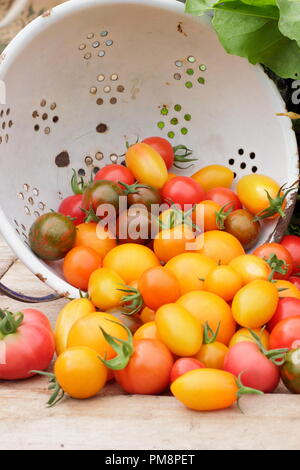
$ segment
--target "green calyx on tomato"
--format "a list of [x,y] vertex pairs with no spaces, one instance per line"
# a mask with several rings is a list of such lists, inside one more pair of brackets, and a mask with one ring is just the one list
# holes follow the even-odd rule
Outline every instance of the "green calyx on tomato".
[[215,212],[216,216],[216,222],[218,229],[223,230],[225,229],[225,221],[226,219],[233,210],[234,209],[231,202],[229,202],[222,207],[221,207],[220,211],[217,211]]
[[243,395],[247,394],[251,394],[262,395],[265,393],[261,391],[253,388],[244,386],[241,380],[241,376],[243,375],[243,372],[241,372],[236,380],[236,384],[238,388],[237,395],[237,406],[241,413],[244,413],[241,407],[240,406],[240,399]]
[[48,384],[48,388],[52,393],[47,403],[47,404],[49,408],[55,405],[60,402],[63,398],[65,394],[64,390],[61,388],[57,381],[55,374],[36,370],[33,370],[29,373],[34,373],[43,376],[48,377],[49,381]]
[[125,195],[138,193],[140,188],[152,189],[152,187],[148,185],[138,183],[138,182],[133,183],[135,184],[129,185],[120,181],[117,183],[124,187]]
[[208,324],[207,320],[203,326],[203,344],[210,344],[214,342],[215,342],[219,332],[221,322],[219,322],[217,328],[215,332]]
[[252,336],[261,353],[267,358],[274,364],[277,366],[281,366],[284,362],[285,361],[286,353],[288,352],[288,348],[282,348],[278,349],[266,350],[263,345],[260,338],[254,331],[249,328],[247,328],[249,332]]
[[78,181],[78,175],[75,169],[72,169],[73,173],[71,180],[71,188],[74,194],[77,195],[79,194],[83,194],[87,187],[92,181],[92,174],[89,183],[86,183],[83,178],[82,175]]
[[281,377],[284,383],[288,390],[294,393],[300,394],[300,348],[296,348],[298,349],[293,349],[289,351],[286,355],[285,361],[281,367]]
[[197,225],[192,222],[191,215],[194,211],[197,205],[195,205],[187,211],[183,211],[175,204],[171,201],[167,201],[172,204],[170,208],[170,212],[168,216],[167,222],[159,219],[159,224],[161,229],[165,230],[166,229],[168,230],[180,225],[187,225],[191,227],[200,233],[201,229]]
[[289,193],[295,190],[298,183],[298,180],[290,186],[286,188],[286,184],[282,185],[279,190],[275,198],[271,197],[268,191],[266,191],[267,197],[269,202],[269,206],[260,212],[254,217],[253,222],[257,222],[263,219],[272,217],[279,214],[283,218],[285,215],[283,208],[284,203]]
[[131,316],[136,314],[140,311],[144,304],[142,296],[138,289],[128,286],[124,285],[122,289],[120,288],[116,290],[126,293],[124,294],[128,294],[126,295],[121,298],[121,304],[126,311],[127,309],[127,315]]
[[126,331],[128,335],[128,340],[123,340],[109,334],[101,327],[100,328],[103,335],[108,344],[110,345],[117,354],[113,359],[107,360],[104,358],[99,357],[103,364],[110,369],[115,370],[121,370],[125,368],[134,352],[133,341],[133,337],[130,329],[124,324],[107,319],[107,321],[121,325]]
[[268,281],[272,282],[274,277],[275,273],[277,273],[285,275],[288,271],[288,267],[287,263],[283,260],[279,259],[276,254],[272,254],[269,258],[264,258],[264,259],[271,269],[270,276],[269,274]]
[[0,339],[3,339],[3,337],[12,334],[16,333],[19,327],[22,323],[24,318],[24,314],[20,312],[14,314],[8,311],[9,310],[4,310],[0,309]]
[[88,210],[81,208],[81,211],[84,212],[85,216],[84,222],[87,223],[93,222],[97,223],[101,220],[96,214],[92,206],[92,204],[89,210]]
[[193,151],[185,146],[181,144],[173,147],[174,155],[174,162],[173,166],[180,169],[186,169],[193,165],[189,165],[188,167],[182,167],[176,162],[185,163],[189,163],[195,161],[197,161],[197,158],[187,158],[192,155]]

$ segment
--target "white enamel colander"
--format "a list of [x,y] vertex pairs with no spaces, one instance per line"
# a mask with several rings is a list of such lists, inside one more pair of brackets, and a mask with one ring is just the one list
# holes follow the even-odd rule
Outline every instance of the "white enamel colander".
[[[16,298],[30,302],[53,299],[58,295],[78,296],[78,291],[63,280],[58,264],[47,264],[36,257],[27,244],[28,231],[36,217],[58,207],[60,200],[69,195],[72,168],[87,175],[109,163],[122,161],[126,142],[155,135],[166,137],[175,145],[183,144],[192,149],[198,160],[192,169],[173,171],[187,175],[208,164],[217,163],[229,166],[236,174],[235,182],[240,176],[253,172],[269,175],[280,183],[290,185],[298,179],[298,157],[296,141],[290,119],[275,115],[287,111],[275,86],[259,66],[252,66],[246,60],[226,54],[207,18],[196,18],[185,14],[183,4],[173,0],[71,0],[44,14],[21,31],[0,57],[0,77],[3,97],[6,86],[6,103],[0,106],[0,229],[7,242],[31,271],[53,288],[56,294],[42,299],[29,298],[1,286],[2,291]],[[259,242],[277,240],[282,236],[293,208],[295,195],[288,199],[288,214],[284,221],[266,224]]]

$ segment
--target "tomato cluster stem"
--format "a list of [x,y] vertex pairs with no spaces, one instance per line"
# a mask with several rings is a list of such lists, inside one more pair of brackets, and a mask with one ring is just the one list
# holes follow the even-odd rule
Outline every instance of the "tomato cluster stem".
[[262,391],[249,387],[244,386],[241,380],[241,375],[242,377],[243,372],[241,372],[236,380],[236,384],[238,388],[237,395],[237,406],[241,413],[244,413],[240,405],[240,400],[243,395],[248,394],[252,394],[261,395],[265,394]]
[[102,358],[99,355],[99,358],[107,368],[114,370],[120,370],[124,369],[127,365],[131,357],[134,352],[133,341],[133,337],[131,332],[129,328],[125,325],[116,321],[107,319],[107,321],[111,321],[111,322],[121,326],[125,329],[128,335],[127,341],[121,339],[116,337],[109,334],[101,327],[99,327],[104,337],[107,342],[117,354],[113,359],[107,360],[106,357]]
[[24,318],[24,314],[20,312],[19,312],[15,314],[12,313],[7,310],[0,309],[0,334],[3,336],[16,333],[19,327],[22,323]]
[[251,334],[261,353],[266,357],[274,364],[277,366],[281,366],[284,362],[285,361],[286,353],[290,350],[287,348],[282,348],[270,350],[266,350],[263,345],[259,336],[252,330],[248,328],[249,333]]
[[52,394],[49,399],[47,403],[47,404],[49,408],[55,405],[60,402],[63,398],[65,394],[63,389],[62,389],[57,381],[55,374],[36,370],[33,370],[29,373],[34,373],[43,376],[48,377],[49,381],[48,388],[48,390],[52,391]]

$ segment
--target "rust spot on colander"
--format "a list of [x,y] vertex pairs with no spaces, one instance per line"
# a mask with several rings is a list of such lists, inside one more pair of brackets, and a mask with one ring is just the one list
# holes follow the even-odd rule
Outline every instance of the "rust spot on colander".
[[55,163],[59,168],[63,167],[67,167],[70,163],[70,159],[69,155],[67,151],[62,151],[61,153],[57,155],[55,159]]
[[106,124],[102,123],[101,123],[97,125],[96,130],[99,133],[103,133],[107,132],[108,128],[108,126]]
[[42,274],[38,273],[37,272],[36,276],[38,279],[44,283],[47,282],[47,278],[45,278]]
[[182,22],[179,22],[177,26],[177,31],[184,35],[186,38],[187,36],[187,35],[184,31],[182,26]]
[[46,11],[42,14],[42,17],[49,17],[52,13],[52,9],[50,9]]

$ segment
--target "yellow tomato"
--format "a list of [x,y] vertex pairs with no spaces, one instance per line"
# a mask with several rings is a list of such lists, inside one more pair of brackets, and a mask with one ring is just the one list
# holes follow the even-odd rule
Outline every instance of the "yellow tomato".
[[151,322],[155,320],[155,311],[154,311],[147,307],[144,307],[142,311],[141,312],[140,317],[141,321],[145,324],[146,323]]
[[232,303],[232,314],[237,323],[242,326],[248,328],[259,328],[268,322],[272,317],[277,307],[279,296],[276,286],[270,282],[262,280],[257,280],[249,283],[239,290],[235,296]]
[[217,266],[217,263],[212,259],[206,256],[196,253],[184,253],[174,257],[167,262],[166,266],[176,277],[180,285],[182,295],[189,292],[203,289],[203,281],[207,276],[209,272]]
[[230,188],[233,182],[234,177],[234,173],[228,168],[222,165],[209,165],[201,169],[191,176],[192,178],[199,183],[204,190],[207,191],[210,189],[218,187],[223,187]]
[[146,339],[154,339],[159,340],[157,329],[155,321],[151,321],[143,325],[135,332],[134,337],[135,340]]
[[223,369],[224,361],[226,355],[229,350],[229,348],[222,343],[217,341],[207,344],[203,344],[200,350],[194,357],[201,362],[208,368],[217,369]]
[[159,337],[170,350],[170,351],[179,356],[193,356],[198,352],[202,344],[203,334],[203,328],[199,322],[191,313],[181,306],[173,303],[174,304],[167,304],[159,308],[156,313],[155,321]]
[[99,359],[97,352],[87,347],[74,347],[65,351],[59,356],[54,365],[54,372],[57,382],[63,390],[65,392],[73,398],[80,399],[85,399],[95,396],[105,385],[107,378],[107,369]]
[[[247,328],[241,328],[235,333],[231,339],[229,344],[229,348],[240,342],[247,341],[255,342],[255,341],[253,337]],[[269,334],[267,330],[265,329],[256,328],[252,330],[260,337],[260,338],[263,345],[265,349],[269,350]]]
[[56,352],[58,356],[67,349],[67,341],[69,333],[72,327],[77,320],[89,314],[90,313],[95,312],[95,308],[91,301],[85,298],[81,298],[79,299],[75,299],[67,303],[61,311],[58,316],[56,321],[55,332]]
[[159,189],[162,188],[168,179],[168,173],[166,165],[163,159],[155,149],[147,144],[143,143],[137,143],[137,144],[130,146],[126,154],[125,159],[127,168],[128,168],[139,182]]
[[223,409],[231,406],[236,401],[239,388],[236,382],[236,377],[232,374],[225,371],[207,368],[203,368],[190,371],[182,375],[171,384],[171,391],[176,398],[189,408],[200,411],[205,411]]
[[280,185],[274,180],[270,177],[258,174],[251,174],[243,177],[238,181],[237,188],[237,193],[240,200],[244,207],[253,214],[257,214],[270,206],[268,195],[272,198],[276,198],[276,197],[280,191]]
[[125,294],[118,289],[124,288],[125,283],[123,279],[115,272],[111,269],[104,268],[100,268],[93,272],[89,279],[88,290],[90,298],[93,304],[98,308],[102,310],[108,310],[112,308],[120,305],[122,298]]
[[281,298],[288,297],[292,297],[300,299],[300,292],[298,288],[292,283],[288,281],[284,280],[275,280],[274,283],[279,293],[279,297]]
[[178,225],[173,228],[169,229],[165,229],[159,232],[156,236],[154,240],[153,248],[156,255],[160,260],[166,263],[173,257],[185,252],[191,251],[193,246],[195,242],[195,238],[192,229],[187,225]]
[[126,243],[118,246],[112,249],[105,257],[103,261],[103,267],[106,268],[111,269],[120,275],[126,284],[127,284],[133,281],[138,280],[145,270],[155,266],[160,266],[159,260],[150,248],[140,245],[132,243]]
[[245,285],[255,280],[268,280],[271,270],[267,263],[263,259],[258,257],[254,255],[242,255],[233,259],[229,264],[230,268],[231,267],[242,276],[244,286]]
[[229,305],[220,297],[210,292],[202,291],[193,291],[195,292],[190,292],[184,295],[176,302],[187,310],[203,325],[207,322],[214,332],[216,331],[220,322],[219,332],[216,339],[223,344],[227,345],[235,331],[236,327]]
[[75,323],[70,331],[67,344],[67,348],[81,346],[85,346],[95,350],[102,358],[106,357],[108,360],[116,356],[116,354],[112,347],[107,343],[101,331],[100,327],[109,334],[123,340],[128,340],[128,335],[121,323],[116,317],[110,314],[101,312],[96,312],[88,315],[79,320]]
[[226,232],[218,231],[212,230],[214,231],[209,231],[202,234],[197,237],[198,253],[205,255],[215,260],[219,264],[229,264],[231,260],[238,256],[246,254],[239,240],[232,235]]
[[242,286],[243,284],[241,275],[230,266],[217,266],[206,276],[203,289],[208,291],[220,296],[226,301],[232,300],[235,295]]

